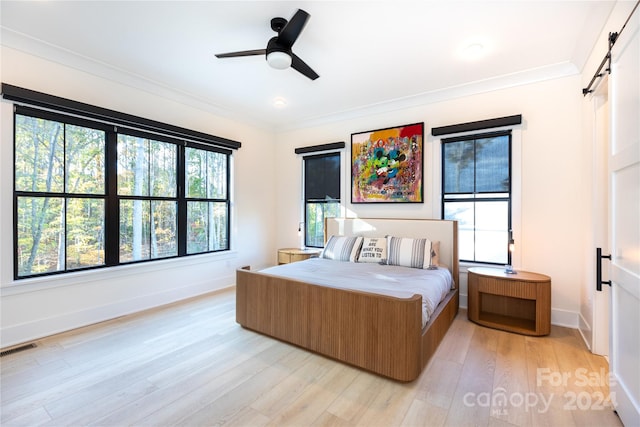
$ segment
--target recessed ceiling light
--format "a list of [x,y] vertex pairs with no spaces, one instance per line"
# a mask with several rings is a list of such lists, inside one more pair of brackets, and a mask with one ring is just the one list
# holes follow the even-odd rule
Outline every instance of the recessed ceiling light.
[[287,103],[285,98],[281,97],[275,97],[273,101],[273,106],[277,108],[281,108],[285,107]]
[[466,61],[474,61],[485,57],[493,51],[493,43],[485,37],[478,36],[474,36],[460,42],[456,51],[455,50],[455,55],[459,60]]
[[476,42],[477,43],[472,43],[468,45],[465,49],[465,54],[470,57],[474,58],[480,56],[484,50],[484,45]]

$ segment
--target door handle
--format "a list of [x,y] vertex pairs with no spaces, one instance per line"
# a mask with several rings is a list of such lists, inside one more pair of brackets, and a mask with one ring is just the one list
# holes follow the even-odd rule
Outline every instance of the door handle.
[[611,255],[602,255],[602,249],[598,247],[596,250],[596,287],[597,291],[602,291],[602,284],[606,284],[611,286],[611,281],[602,281],[602,258],[606,259],[611,260]]

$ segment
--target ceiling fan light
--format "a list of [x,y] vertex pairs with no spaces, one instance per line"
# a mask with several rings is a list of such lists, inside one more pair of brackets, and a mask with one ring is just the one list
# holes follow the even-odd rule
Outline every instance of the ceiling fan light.
[[278,51],[273,51],[268,54],[266,59],[269,64],[272,68],[279,69],[285,69],[290,67],[292,62],[291,56],[284,52]]

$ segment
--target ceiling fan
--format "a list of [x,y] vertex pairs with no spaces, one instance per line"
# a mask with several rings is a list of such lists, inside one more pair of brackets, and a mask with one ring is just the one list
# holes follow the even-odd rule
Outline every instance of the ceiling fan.
[[292,52],[291,48],[299,36],[307,22],[310,16],[306,11],[299,9],[297,11],[289,21],[280,17],[271,18],[271,29],[279,34],[269,40],[266,49],[259,49],[218,54],[214,55],[219,58],[241,57],[246,56],[265,55],[267,61],[271,67],[278,69],[284,69],[291,67],[312,80],[318,79],[319,75],[310,67],[296,55]]

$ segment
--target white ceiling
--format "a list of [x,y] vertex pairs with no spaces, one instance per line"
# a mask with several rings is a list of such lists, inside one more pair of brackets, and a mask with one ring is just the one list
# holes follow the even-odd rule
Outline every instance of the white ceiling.
[[[470,1],[445,0],[405,1],[187,1],[1,1],[2,44],[211,111],[218,114],[278,130],[343,118],[537,80],[575,74],[580,72],[615,2],[611,1],[554,1],[550,0]],[[270,18],[280,16],[289,19],[299,7],[312,15],[292,50],[321,76],[314,82],[291,69],[277,70],[270,68],[262,56],[217,60],[213,54],[239,50],[262,49],[274,34],[270,27]],[[485,46],[477,58],[464,57],[465,48],[474,42]],[[288,102],[284,108],[274,108],[272,101],[281,96]]]

